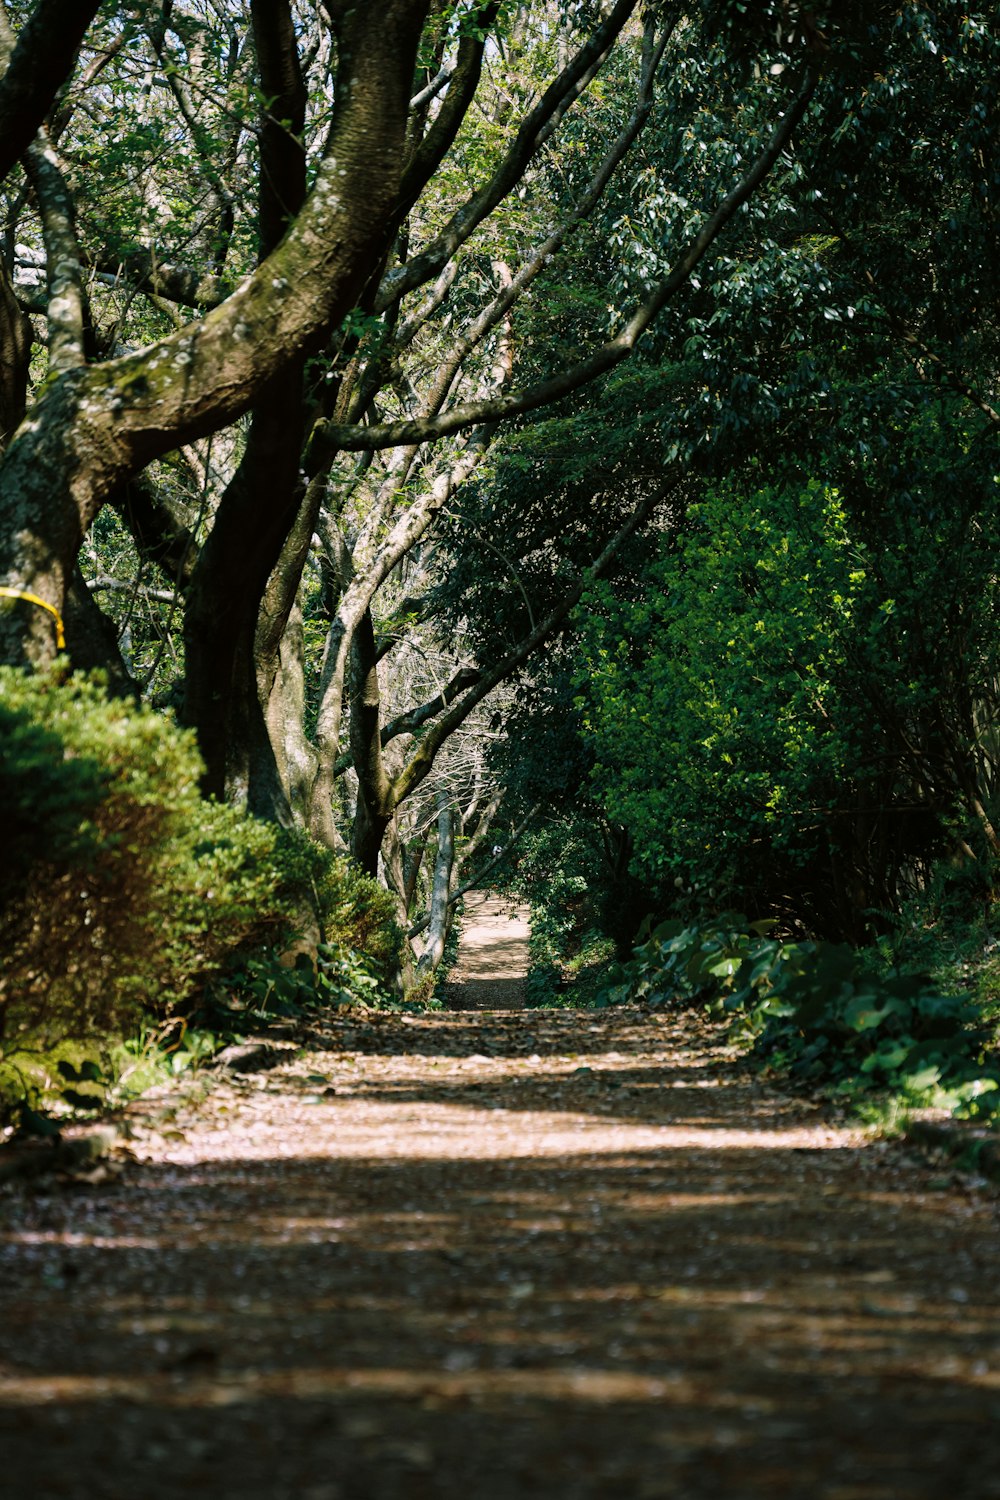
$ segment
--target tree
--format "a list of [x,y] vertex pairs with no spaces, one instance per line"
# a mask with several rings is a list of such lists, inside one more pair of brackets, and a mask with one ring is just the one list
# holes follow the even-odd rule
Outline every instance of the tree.
[[996,858],[995,388],[998,359],[995,238],[998,173],[982,122],[996,103],[996,29],[956,7],[910,8],[895,24],[879,77],[859,100],[846,98],[822,156],[801,150],[758,199],[686,305],[684,361],[665,358],[645,376],[646,409],[669,455],[682,458],[698,505],[659,538],[657,559],[645,574],[591,595],[581,682],[602,801],[634,834],[643,875],[656,884],[661,905],[732,905],[770,911],[829,935],[861,941],[928,882],[936,859],[962,863],[988,891]]
[[[996,829],[994,588],[996,376],[995,152],[982,127],[996,103],[997,36],[988,21],[951,6],[872,19],[882,52],[878,79],[824,100],[829,137],[800,135],[683,298],[667,307],[633,362],[602,381],[598,401],[577,400],[504,444],[486,483],[467,487],[460,509],[467,526],[486,531],[534,601],[586,527],[620,495],[661,489],[653,538],[619,557],[619,568],[573,617],[585,643],[578,681],[591,721],[582,735],[565,701],[555,744],[549,710],[564,663],[537,662],[516,723],[526,753],[513,746],[504,774],[511,786],[537,773],[536,743],[545,745],[544,761],[582,767],[581,783],[633,840],[646,895],[662,906],[722,902],[766,910],[833,935],[859,939],[929,879],[934,859],[977,860],[987,885]],[[731,48],[722,59],[697,48],[675,63],[675,81],[693,91],[707,68],[721,83],[710,122],[690,131],[679,112],[654,116],[641,148],[655,157],[623,195],[606,194],[587,249],[564,275],[564,295],[544,308],[550,334],[573,340],[633,278],[658,272],[657,224],[691,216],[699,206],[656,171],[656,156],[686,151],[700,162],[730,148],[719,123],[737,86]],[[454,543],[455,612],[497,623],[522,608],[501,556],[476,557]],[[617,236],[625,251],[600,258]]]
[[[0,619],[5,659],[42,661],[54,650],[51,610],[66,620],[71,654],[85,661],[96,596],[77,568],[85,538],[110,502],[149,568],[166,561],[184,615],[184,717],[198,729],[208,790],[246,796],[254,809],[307,823],[329,843],[339,838],[332,812],[349,663],[357,686],[350,736],[358,783],[354,852],[370,868],[398,806],[421,784],[450,733],[563,622],[593,569],[606,567],[646,512],[638,507],[583,565],[544,617],[487,670],[471,666],[440,694],[440,712],[394,777],[385,772],[374,605],[421,547],[437,515],[480,463],[501,421],[563,397],[624,359],[768,172],[805,114],[815,85],[794,38],[779,50],[798,55],[795,85],[768,102],[667,265],[618,322],[562,369],[521,355],[514,316],[628,161],[653,105],[657,72],[682,21],[679,11],[651,9],[640,27],[633,0],[585,10],[557,5],[505,15],[497,4],[397,1],[386,7],[291,8],[284,0],[260,0],[243,16],[193,1],[164,13],[145,6],[104,14],[42,66],[42,11],[9,10],[0,104],[30,117],[34,142],[6,162],[9,214],[3,336],[14,369],[3,389],[8,441],[0,466],[2,583],[20,599]],[[329,627],[311,731],[305,722],[308,664],[296,655],[304,607],[326,611]],[[562,153],[574,161],[574,184],[553,218],[545,196]],[[580,157],[579,102],[605,77],[608,88]],[[47,368],[32,372],[24,311],[46,330]],[[259,181],[254,216],[237,184],[253,169]],[[93,170],[112,173],[109,193],[87,193]],[[120,579],[99,572],[106,599],[121,596]],[[315,536],[324,541],[318,570],[309,561]],[[490,76],[503,58],[503,87]]]

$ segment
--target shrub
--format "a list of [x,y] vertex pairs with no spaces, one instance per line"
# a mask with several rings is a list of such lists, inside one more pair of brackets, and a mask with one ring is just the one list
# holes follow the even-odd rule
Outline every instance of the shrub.
[[361,962],[379,983],[388,983],[401,942],[388,894],[326,850],[223,805],[203,802],[198,789],[202,766],[192,735],[149,708],[106,698],[101,677],[69,676],[58,667],[37,676],[0,668],[0,743],[4,794],[13,835],[7,876],[0,891],[0,947],[4,960],[0,991],[0,1057],[23,1047],[48,1048],[61,1038],[120,1030],[140,1013],[159,1014],[184,1004],[250,954],[283,947],[303,920],[316,924],[327,945],[361,953]]
[[404,937],[396,919],[396,905],[392,894],[356,866],[332,855],[325,849],[303,838],[317,867],[318,875],[314,884],[320,923],[326,945],[362,954],[366,970],[384,987],[393,986],[398,971]]
[[734,1018],[734,1033],[750,1041],[754,1057],[797,1078],[850,1094],[868,1088],[888,1089],[915,1102],[936,1102],[968,1114],[989,1114],[1000,1097],[1000,1068],[983,1056],[989,1040],[978,1008],[969,996],[944,994],[928,974],[876,973],[848,946],[808,941],[791,943],[769,935],[771,922],[750,924],[739,914],[728,913],[705,924],[664,923],[647,937],[601,997],[603,1004],[644,1003],[655,1008],[698,1001]]
[[404,937],[396,919],[396,904],[391,894],[363,871],[297,830],[274,830],[273,863],[278,874],[278,884],[287,894],[293,929],[297,922],[312,927],[317,946],[357,954],[367,973],[383,988],[391,988],[396,981]]
[[238,946],[259,941],[288,920],[268,880],[272,832],[227,808],[203,803],[197,789],[202,766],[192,737],[149,709],[105,697],[101,678],[68,677],[59,669],[32,677],[6,668],[0,674],[4,713],[1,723],[9,814],[19,835],[15,843],[16,886],[8,880],[0,918],[0,941],[5,961],[0,987],[0,1033],[8,1047],[29,1035],[37,1045],[120,1025],[140,1008],[160,1010],[184,998]]
[[43,850],[51,861],[83,856],[89,843],[86,818],[102,798],[107,779],[94,759],[82,757],[66,762],[59,736],[33,722],[24,710],[16,710],[0,702],[0,805],[4,810],[4,856],[0,871],[0,911],[16,895]]

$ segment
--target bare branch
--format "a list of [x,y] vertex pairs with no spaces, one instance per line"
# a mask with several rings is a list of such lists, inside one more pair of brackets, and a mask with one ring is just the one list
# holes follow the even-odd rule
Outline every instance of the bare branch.
[[442,66],[433,79],[411,99],[410,104],[411,111],[419,109],[430,103],[443,89],[448,83],[455,71],[455,63],[449,63]]
[[90,594],[95,595],[102,592],[135,593],[145,599],[169,604],[174,602],[177,590],[153,588],[143,585],[137,587],[134,581],[119,580],[109,575],[101,575],[88,580],[87,584]]
[[[404,174],[394,223],[398,224],[405,218],[452,145],[474,97],[479,83],[486,35],[499,14],[500,4],[490,0],[481,9],[477,35],[469,34],[461,39],[454,67],[451,71],[447,94],[432,124],[416,148]],[[420,107],[424,102],[419,94],[411,104],[411,110]]]

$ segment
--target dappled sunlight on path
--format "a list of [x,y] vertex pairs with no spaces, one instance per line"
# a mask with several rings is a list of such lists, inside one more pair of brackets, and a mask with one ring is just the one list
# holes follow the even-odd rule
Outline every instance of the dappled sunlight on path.
[[464,898],[464,912],[460,925],[458,956],[444,987],[449,1005],[456,1009],[517,1009],[524,1005],[524,981],[528,971],[530,926],[528,908],[486,891],[470,891]]
[[891,1148],[865,1146],[853,1131],[748,1079],[695,1021],[558,1013],[331,1022],[309,1038],[309,1050],[262,1078],[221,1082],[201,1109],[145,1122],[134,1144],[140,1158],[117,1187],[67,1187],[27,1199],[8,1192],[0,1251],[0,1442],[7,1473],[34,1497],[296,1496],[322,1500],[409,1500],[413,1497],[777,1497],[830,1500],[984,1500],[1000,1495],[1000,1306],[996,1285],[996,1200],[959,1188],[943,1189]]

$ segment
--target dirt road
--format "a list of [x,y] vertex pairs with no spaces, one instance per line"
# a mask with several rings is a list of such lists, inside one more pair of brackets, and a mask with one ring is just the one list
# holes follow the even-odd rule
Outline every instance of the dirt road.
[[524,1003],[524,981],[529,969],[529,909],[485,891],[472,891],[464,897],[464,914],[461,922],[458,958],[449,975],[445,991],[448,1004],[456,1009],[519,1009]]
[[39,1500],[249,1500],[511,1500],[515,1498],[656,1500],[989,1500],[1000,1495],[1000,1337],[995,1196],[949,1183],[739,1073],[695,1019],[526,1012],[329,1022],[270,1072],[221,1082],[199,1108],[150,1102],[122,1177],[0,1196],[0,1459],[4,1493]]

